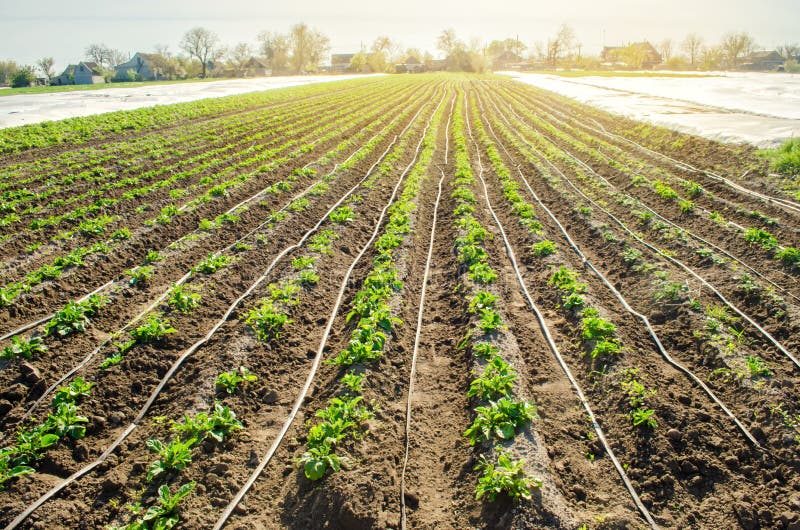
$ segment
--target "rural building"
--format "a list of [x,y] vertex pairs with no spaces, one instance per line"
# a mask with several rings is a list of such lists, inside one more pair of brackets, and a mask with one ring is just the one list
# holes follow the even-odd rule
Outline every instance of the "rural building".
[[[157,65],[160,58],[157,54],[150,54],[137,52],[130,60],[114,67],[115,73],[115,80],[122,81],[130,81],[132,76],[137,80],[145,80],[150,81],[164,79],[162,69]],[[129,73],[133,71],[133,76]]]
[[493,70],[503,70],[518,67],[523,62],[523,58],[511,51],[507,50],[492,59],[492,66]]
[[74,72],[78,65],[72,64],[67,66],[63,72],[59,75],[55,77],[51,80],[51,85],[70,85],[75,84],[74,79]]
[[243,77],[260,77],[272,75],[271,67],[268,63],[252,56],[244,65],[245,69],[243,73]]
[[424,71],[425,69],[424,65],[413,55],[407,58],[403,63],[397,64],[395,65],[396,73],[416,73]]
[[101,84],[106,82],[98,64],[94,62],[79,62],[73,73],[74,79],[74,84]]
[[776,51],[759,51],[751,54],[746,58],[742,67],[743,69],[761,71],[776,71],[784,67],[785,59]]
[[626,46],[614,47],[604,47],[601,53],[601,60],[608,65],[617,65],[635,68],[651,69],[656,66],[662,63],[662,55],[655,49],[651,43],[645,41],[643,42],[633,43]]
[[331,54],[331,71],[334,73],[343,73],[349,70],[351,61],[356,54],[352,53],[342,53],[338,54]]

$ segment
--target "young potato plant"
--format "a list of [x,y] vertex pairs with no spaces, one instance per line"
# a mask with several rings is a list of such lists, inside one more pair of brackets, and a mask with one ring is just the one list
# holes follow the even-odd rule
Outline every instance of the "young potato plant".
[[333,223],[338,224],[344,224],[350,222],[354,220],[356,216],[354,212],[350,206],[342,206],[330,214],[329,218]]
[[203,296],[198,292],[199,288],[185,284],[177,285],[173,284],[168,296],[168,304],[171,309],[185,313],[189,313],[200,305]]
[[490,284],[495,282],[498,278],[497,274],[487,263],[475,263],[469,267],[468,277],[470,280],[480,284]]
[[181,521],[178,509],[180,502],[195,488],[196,482],[190,482],[180,486],[176,492],[172,494],[167,484],[159,486],[157,504],[151,506],[142,514],[143,509],[138,503],[129,510],[136,516],[143,515],[125,526],[108,526],[107,530],[168,530],[174,528]]
[[516,371],[506,362],[499,356],[494,356],[487,365],[483,374],[471,382],[470,387],[467,393],[467,397],[476,397],[481,400],[486,401],[490,401],[497,400],[503,397],[510,397],[513,389],[513,384],[517,379]]
[[144,321],[142,325],[134,329],[130,332],[133,339],[139,344],[159,342],[167,335],[177,333],[177,330],[170,325],[170,320],[162,317],[161,313],[156,312],[150,314]]
[[0,354],[0,358],[5,359],[16,359],[21,358],[30,359],[34,354],[45,353],[47,349],[42,338],[38,336],[33,336],[26,340],[20,336],[14,336],[11,340],[11,345],[4,347]]
[[186,414],[181,422],[173,422],[172,427],[173,431],[190,439],[194,439],[200,442],[210,437],[217,442],[221,443],[233,431],[243,429],[243,426],[237,418],[235,413],[228,407],[219,402],[215,402],[214,407],[211,413],[202,412],[193,417]]
[[219,270],[224,268],[234,261],[232,257],[224,255],[215,256],[209,255],[208,257],[192,269],[192,273],[212,274]]
[[156,477],[162,474],[172,471],[180,471],[189,465],[192,461],[192,447],[198,442],[198,438],[190,438],[186,440],[182,440],[179,438],[174,438],[168,445],[156,439],[147,440],[146,445],[148,449],[158,454],[158,459],[152,462],[147,470],[146,479],[149,483]]
[[744,240],[752,244],[759,244],[766,250],[772,250],[778,247],[778,241],[772,234],[765,230],[754,227],[746,229],[743,234]]
[[86,300],[82,302],[68,302],[64,308],[60,310],[49,320],[45,326],[45,336],[52,336],[54,333],[60,337],[64,337],[74,332],[81,332],[85,331],[90,323],[89,317],[95,315],[97,311],[109,302],[109,298],[105,296],[96,294],[91,296]]
[[481,290],[476,293],[471,300],[468,307],[468,311],[472,314],[477,314],[484,309],[493,309],[495,303],[499,298],[499,297],[488,292]]
[[146,284],[153,275],[154,267],[149,265],[146,265],[127,270],[126,273],[130,278],[129,282],[131,286],[138,286]]
[[502,324],[502,320],[500,315],[492,309],[483,308],[479,310],[479,320],[477,323],[477,327],[485,334],[492,333],[500,329],[504,329],[507,327]]
[[364,399],[360,396],[344,396],[339,398],[332,398],[327,408],[318,411],[316,416],[324,421],[311,427],[307,436],[307,451],[296,460],[296,464],[304,469],[305,476],[309,479],[315,481],[323,477],[326,471],[330,469],[335,472],[339,470],[342,459],[333,452],[333,446],[349,436],[354,436],[362,423],[373,417],[372,412],[360,402]]
[[51,404],[51,411],[44,423],[29,429],[21,428],[16,434],[16,444],[0,449],[0,492],[4,489],[7,482],[15,478],[34,472],[33,464],[41,458],[46,450],[57,444],[62,437],[67,436],[76,440],[85,437],[85,424],[89,422],[88,418],[80,415],[78,405],[83,398],[89,396],[92,385],[86,382],[80,377],[67,386],[58,388]]
[[333,254],[332,245],[333,241],[340,237],[330,229],[326,229],[312,237],[311,241],[308,246],[311,249],[322,254]]
[[273,339],[279,339],[284,327],[294,322],[287,314],[279,310],[270,299],[262,299],[259,306],[250,310],[244,322],[254,330],[258,339],[263,342],[268,342]]
[[246,367],[240,366],[238,370],[236,369],[226,372],[221,373],[217,378],[215,384],[218,389],[222,389],[229,394],[235,393],[237,386],[242,383],[254,382],[258,380],[258,377],[250,372]]
[[306,289],[310,289],[318,283],[320,279],[319,275],[313,270],[309,269],[303,269],[299,274],[297,279],[297,283],[301,286]]
[[472,351],[475,356],[487,361],[495,356],[499,353],[499,349],[490,343],[488,342],[478,342],[472,345]]
[[531,248],[532,253],[537,257],[544,257],[555,253],[557,249],[556,245],[551,241],[546,239],[532,245]]
[[507,440],[514,437],[518,428],[537,418],[536,408],[533,404],[522,401],[517,401],[504,397],[496,401],[490,401],[489,406],[482,406],[475,409],[477,415],[472,424],[464,433],[472,446],[479,442],[488,441],[495,437],[502,440]]
[[163,257],[158,251],[154,250],[149,250],[145,257],[145,264],[155,263],[161,261],[163,261]]
[[504,494],[513,500],[531,500],[530,490],[534,488],[541,488],[543,482],[526,477],[524,471],[524,460],[513,460],[509,453],[497,447],[497,463],[488,462],[485,455],[481,455],[479,463],[473,469],[482,472],[476,487],[476,499],[480,500],[483,496],[487,496],[490,502],[494,502],[499,494]]
[[628,398],[631,419],[634,426],[645,427],[656,429],[658,425],[657,421],[653,416],[655,411],[646,407],[647,399],[656,394],[656,390],[652,389],[648,390],[643,384],[636,379],[639,370],[634,368],[622,371],[623,379],[620,383],[621,388]]

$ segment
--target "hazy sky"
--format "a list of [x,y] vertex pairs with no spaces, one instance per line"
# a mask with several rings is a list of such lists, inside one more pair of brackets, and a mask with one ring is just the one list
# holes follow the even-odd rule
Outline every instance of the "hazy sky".
[[386,34],[408,47],[417,47],[434,52],[436,37],[444,28],[452,27],[464,41],[474,37],[486,40],[517,37],[529,46],[552,35],[561,23],[568,23],[574,28],[585,54],[597,54],[602,44],[615,45],[643,39],[658,42],[668,37],[679,42],[688,32],[697,32],[713,43],[728,31],[746,30],[752,34],[761,47],[768,48],[787,42],[800,42],[800,0],[766,0],[745,2],[732,0],[488,0],[479,1],[435,0],[308,0],[297,2],[266,0],[138,0],[122,2],[115,0],[0,0],[0,58],[30,63],[43,56],[55,56],[57,70],[82,58],[85,47],[91,43],[103,43],[126,52],[151,51],[156,44],[166,44],[175,53],[182,35],[189,28],[200,25],[214,30],[225,44],[254,40],[260,30],[286,31],[292,24],[303,21],[321,30],[331,38],[332,52],[358,51],[362,42],[367,45],[378,35]]

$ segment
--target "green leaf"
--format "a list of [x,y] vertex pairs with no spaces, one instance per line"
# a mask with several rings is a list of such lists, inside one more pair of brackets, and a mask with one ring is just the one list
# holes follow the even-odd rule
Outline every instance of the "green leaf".
[[324,460],[320,459],[313,459],[315,460],[310,460],[305,463],[304,468],[305,476],[311,480],[315,481],[321,478],[325,473],[327,469],[327,464]]

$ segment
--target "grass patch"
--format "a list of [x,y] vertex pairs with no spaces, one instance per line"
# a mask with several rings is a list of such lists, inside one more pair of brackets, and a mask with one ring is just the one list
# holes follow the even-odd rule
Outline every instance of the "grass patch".
[[778,149],[758,151],[758,155],[769,160],[771,169],[777,173],[789,176],[795,176],[800,175],[800,138],[795,138],[786,142]]

